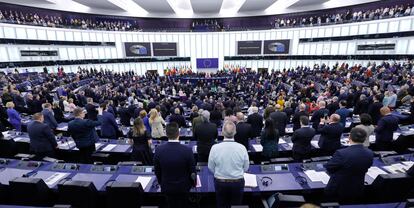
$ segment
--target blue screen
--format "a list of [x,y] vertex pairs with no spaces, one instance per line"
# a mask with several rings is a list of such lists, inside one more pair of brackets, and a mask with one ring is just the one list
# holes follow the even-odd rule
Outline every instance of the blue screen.
[[197,68],[201,68],[199,69],[206,68],[218,68],[218,58],[201,58],[197,59]]

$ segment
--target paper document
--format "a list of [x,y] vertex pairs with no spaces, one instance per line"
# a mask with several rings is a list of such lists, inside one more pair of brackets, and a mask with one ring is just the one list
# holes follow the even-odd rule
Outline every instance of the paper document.
[[253,188],[258,186],[257,183],[257,176],[253,174],[244,173],[245,187],[248,187]]
[[135,182],[139,182],[143,188],[143,189],[147,189],[146,188],[151,180],[153,178],[150,176],[139,176]]
[[369,137],[369,141],[370,143],[374,143],[376,140],[376,136],[374,135],[370,135]]
[[102,143],[95,143],[95,149],[97,150],[105,144]]
[[409,168],[411,168],[414,164],[414,162],[412,161],[406,161],[402,162],[402,164]]
[[395,174],[400,173],[405,173],[409,168],[406,166],[400,163],[397,163],[389,166],[386,166],[382,167],[391,173]]
[[61,180],[69,175],[69,173],[61,173],[57,172],[55,173],[49,177],[44,181],[49,188],[53,187],[53,186]]
[[57,127],[56,130],[63,131],[67,131],[68,130],[68,126],[64,126],[62,127]]
[[258,152],[262,152],[263,150],[263,146],[260,144],[253,144],[252,146],[255,151]]
[[311,143],[312,146],[316,148],[320,148],[318,144],[318,141],[314,140],[312,140]]
[[64,142],[63,143],[59,142],[58,143],[58,147],[59,149],[63,149],[68,150],[76,146],[75,142],[72,140]]
[[351,122],[347,121],[345,125],[345,128],[349,128],[351,126]]
[[308,171],[304,171],[304,172],[309,179],[313,182],[323,182],[321,183],[326,184],[328,183],[330,178],[328,174],[326,172],[320,171],[310,170],[306,170]]
[[288,143],[283,139],[279,139],[279,144],[283,144]]
[[197,179],[196,186],[197,188],[202,187],[201,180],[200,181],[200,177],[201,176],[197,175]]
[[285,131],[287,133],[293,133],[293,129],[291,126],[290,128],[286,128]]
[[101,150],[101,151],[106,152],[110,151],[116,147],[116,144],[108,144],[108,145]]
[[382,174],[386,174],[388,173],[383,170],[377,167],[372,167],[368,169],[367,175],[373,179],[375,180],[378,175]]
[[14,141],[17,142],[25,142],[29,143],[30,142],[30,138],[28,137],[22,137],[21,136],[14,138]]
[[398,138],[401,134],[402,133],[394,132],[393,135],[393,140],[397,140]]
[[196,153],[197,153],[197,145],[194,145],[193,148],[193,152]]

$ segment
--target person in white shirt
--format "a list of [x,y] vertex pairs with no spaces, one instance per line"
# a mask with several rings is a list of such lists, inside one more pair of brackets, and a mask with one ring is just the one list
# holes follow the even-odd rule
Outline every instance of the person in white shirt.
[[215,187],[217,207],[231,207],[231,205],[237,205],[241,204],[244,190],[244,173],[249,169],[249,157],[246,148],[242,145],[234,141],[234,136],[236,133],[236,125],[232,122],[228,121],[223,124],[222,132],[224,139],[222,143],[216,144],[211,148],[208,163],[209,170],[214,174],[215,182]]

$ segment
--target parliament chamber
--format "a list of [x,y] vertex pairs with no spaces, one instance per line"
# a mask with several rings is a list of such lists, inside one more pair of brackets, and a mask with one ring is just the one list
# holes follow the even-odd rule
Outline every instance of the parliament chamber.
[[274,208],[279,207],[387,207],[402,208],[414,206],[414,2],[409,0],[104,0],[0,0],[0,207],[169,207],[173,208],[200,207]]

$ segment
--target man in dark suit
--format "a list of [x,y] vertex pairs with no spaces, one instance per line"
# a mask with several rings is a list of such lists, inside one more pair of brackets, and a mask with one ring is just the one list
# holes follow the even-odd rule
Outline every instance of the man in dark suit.
[[318,129],[318,125],[320,120],[323,118],[327,118],[329,115],[329,110],[325,108],[326,104],[326,102],[325,101],[321,101],[318,103],[319,109],[315,111],[314,111],[311,118],[312,126],[315,130]]
[[124,102],[121,102],[121,106],[118,111],[119,117],[120,117],[120,121],[121,125],[126,126],[131,126],[131,117],[128,110],[126,106],[126,102],[122,101]]
[[339,106],[338,97],[334,96],[336,97],[333,97],[331,101],[326,107],[327,108],[329,112],[329,116],[335,113],[335,111],[339,109]]
[[[87,119],[84,119],[85,113],[82,108],[76,108],[73,112],[75,119],[68,123],[68,133],[74,140],[78,149],[80,154],[80,158],[83,163],[88,163],[92,162],[91,156],[95,149],[95,143],[98,139],[98,136],[96,132],[95,127],[101,125],[101,121],[95,121]],[[98,115],[102,115],[102,109],[98,108]]]
[[279,135],[282,136],[286,135],[285,134],[285,132],[286,126],[288,122],[288,118],[286,113],[281,111],[281,107],[278,103],[275,107],[276,109],[276,111],[271,113],[269,116],[274,122],[275,124],[276,129],[279,131]]
[[85,108],[87,113],[87,117],[89,120],[96,121],[97,119],[97,117],[98,113],[96,109],[98,108],[93,104],[93,99],[91,98],[87,98],[87,105],[86,103]]
[[242,112],[238,112],[236,115],[237,118],[236,131],[237,132],[235,136],[234,137],[235,141],[245,146],[247,151],[249,148],[249,141],[254,137],[254,133],[250,124],[245,122],[244,115]]
[[43,123],[44,117],[42,113],[35,113],[33,116],[33,121],[28,124],[27,130],[29,135],[30,141],[30,151],[34,153],[36,157],[35,160],[40,160],[45,157],[55,157],[55,150],[58,146],[54,135],[51,128],[46,124]]
[[118,125],[116,122],[115,116],[112,113],[108,112],[108,103],[105,102],[100,106],[103,111],[103,113],[101,117],[100,118],[101,123],[102,121],[101,128],[101,136],[104,138],[112,139],[116,139],[119,137],[117,137],[119,130]]
[[194,156],[192,150],[186,146],[179,143],[179,127],[177,123],[171,123],[166,126],[166,134],[168,138],[168,143],[161,145],[157,147],[154,156],[154,168],[157,179],[161,187],[161,192],[165,194],[170,208],[184,208],[188,207],[188,198],[190,189],[196,185],[197,178],[196,173]]
[[49,103],[44,103],[42,106],[43,109],[42,112],[44,119],[44,123],[48,125],[53,130],[57,128],[58,124],[53,114],[52,105]]
[[371,117],[373,122],[373,125],[376,125],[381,117],[381,113],[380,110],[383,106],[384,105],[380,102],[381,98],[381,95],[375,95],[373,98],[373,103],[370,104],[368,108],[368,113]]
[[393,138],[393,134],[398,128],[398,118],[397,118],[391,114],[390,109],[387,107],[382,107],[380,110],[381,114],[383,117],[378,121],[378,125],[375,129],[375,134],[376,138],[375,145],[375,149],[379,151],[383,151],[390,150],[392,144]]
[[309,125],[309,120],[308,116],[301,116],[300,119],[301,128],[295,130],[293,134],[291,139],[293,143],[292,154],[293,154],[293,158],[297,161],[301,161],[310,157],[311,149],[311,141],[315,135],[315,130],[311,127]]
[[201,123],[197,124],[194,131],[193,137],[197,140],[197,144],[198,162],[206,162],[208,161],[209,153],[211,148],[218,136],[217,127],[214,123],[209,122],[210,117],[210,113],[207,111],[203,110],[201,113]]
[[364,192],[364,183],[365,175],[373,163],[373,158],[374,156],[372,151],[363,146],[363,143],[367,135],[363,129],[357,128],[353,128],[350,133],[349,140],[351,146],[347,147],[347,148],[336,151],[332,158],[325,166],[327,171],[330,176],[330,179],[325,189],[325,193],[329,199],[339,200],[339,202],[357,203],[363,198]]
[[321,120],[317,131],[320,133],[320,137],[318,143],[319,146],[322,153],[329,155],[333,154],[335,151],[341,147],[340,139],[343,132],[344,128],[340,122],[340,116],[337,114],[332,114],[330,117],[329,121],[322,118]]
[[186,123],[185,119],[183,115],[181,115],[180,110],[179,108],[175,108],[174,112],[175,113],[171,115],[169,120],[170,122],[174,122],[178,124],[180,128],[182,127],[186,127]]
[[299,111],[295,112],[293,117],[292,119],[293,127],[293,131],[297,130],[297,129],[301,128],[300,118],[303,116],[309,117],[308,113],[306,111],[306,105],[304,104],[300,104],[299,107]]
[[251,126],[254,136],[260,136],[263,126],[263,116],[258,113],[258,108],[256,107],[252,107],[252,114],[248,116],[247,121]]

